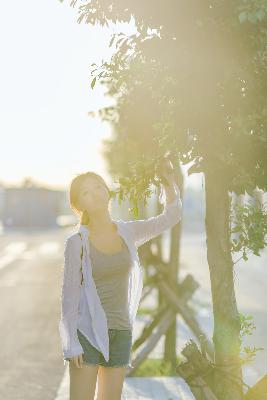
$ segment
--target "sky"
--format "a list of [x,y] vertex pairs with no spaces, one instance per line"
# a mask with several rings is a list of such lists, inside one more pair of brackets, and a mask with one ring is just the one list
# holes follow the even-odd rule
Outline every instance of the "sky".
[[[101,141],[111,135],[111,127],[99,119],[90,117],[88,113],[112,102],[105,94],[105,88],[98,84],[91,90],[90,85],[91,79],[89,66],[92,62],[98,63],[110,56],[112,50],[108,46],[112,32],[122,30],[130,33],[135,30],[134,23],[114,26],[108,29],[103,27],[77,23],[78,7],[70,7],[70,0],[61,1],[57,0],[26,0],[22,2],[2,2],[0,18],[0,32],[2,40],[1,52],[0,97],[0,127],[1,137],[0,184],[13,186],[20,185],[24,179],[30,178],[38,184],[57,189],[66,189],[71,179],[77,174],[89,170],[93,170],[101,175],[111,184],[111,179],[107,171],[107,166],[101,152]],[[184,171],[186,178],[185,186],[200,187],[202,183],[201,174],[195,174],[187,178],[186,167]]]

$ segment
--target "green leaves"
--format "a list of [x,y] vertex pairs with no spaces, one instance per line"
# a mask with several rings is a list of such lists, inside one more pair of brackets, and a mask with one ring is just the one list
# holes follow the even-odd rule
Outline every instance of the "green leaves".
[[267,210],[265,204],[256,205],[251,201],[244,205],[237,204],[231,208],[231,221],[233,225],[230,232],[235,237],[231,239],[231,249],[232,253],[242,252],[242,257],[235,261],[234,264],[242,258],[246,261],[248,260],[247,254],[252,253],[255,255],[260,256],[259,251],[263,249],[267,244],[266,238],[267,232]]
[[238,7],[241,11],[238,16],[240,23],[243,23],[247,21],[254,24],[258,22],[259,22],[263,21],[267,14],[267,4],[265,0],[249,0],[251,1],[244,0],[242,5]]
[[247,11],[242,11],[239,15],[238,17],[240,22],[241,23],[245,23],[243,22],[247,21]]
[[[97,77],[99,79],[106,74],[105,67],[106,63],[103,63],[99,66],[98,67],[96,63],[92,63],[94,64],[91,64],[91,68],[93,67],[97,67],[93,69],[92,68],[90,73],[92,77],[94,73],[95,75],[92,81],[91,82],[91,88],[93,89],[95,85]],[[99,72],[94,72],[97,71]]]
[[159,188],[161,184],[169,184],[163,173],[164,171],[163,167],[166,161],[166,157],[163,153],[162,155],[157,155],[155,159],[148,158],[143,155],[139,156],[140,158],[136,161],[128,162],[128,169],[124,175],[119,177],[117,182],[119,185],[118,189],[114,192],[118,199],[118,203],[121,204],[124,199],[128,199],[131,206],[129,210],[135,218],[139,217],[139,210],[140,206],[146,206],[151,195],[153,193]]
[[91,88],[93,89],[95,85],[96,81],[96,77],[94,77],[91,83]]
[[[255,324],[252,322],[253,316],[251,315],[247,315],[247,316],[240,312],[239,315],[241,327],[240,332],[240,342],[242,342],[242,338],[246,335],[252,335],[253,332],[256,328]],[[264,348],[260,347],[254,347],[244,346],[244,347],[241,351],[241,363],[244,364],[247,362],[252,361],[256,355],[256,352],[260,350],[264,350]]]
[[252,12],[242,11],[238,16],[240,23],[244,23],[244,22],[248,21],[252,23],[258,23],[256,22],[261,21],[265,18],[266,14],[264,10],[262,9]]
[[247,316],[240,312],[239,314],[241,326],[240,332],[240,336],[242,337],[246,335],[252,335],[253,332],[256,328],[255,324],[252,322],[253,316],[251,315],[247,315]]

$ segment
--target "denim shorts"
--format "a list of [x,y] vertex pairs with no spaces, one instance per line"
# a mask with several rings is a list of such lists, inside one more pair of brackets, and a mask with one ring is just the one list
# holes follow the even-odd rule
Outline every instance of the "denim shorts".
[[132,331],[128,329],[118,329],[108,328],[109,342],[109,359],[110,360],[106,361],[102,353],[92,346],[85,336],[77,329],[78,338],[82,347],[84,352],[83,357],[83,363],[91,365],[93,364],[108,367],[124,366],[129,368],[133,368],[131,364]]

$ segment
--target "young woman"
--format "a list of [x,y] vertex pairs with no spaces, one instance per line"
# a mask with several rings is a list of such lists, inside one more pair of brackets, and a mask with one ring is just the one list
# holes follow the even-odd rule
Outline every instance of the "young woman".
[[164,209],[162,213],[156,216],[141,220],[113,220],[109,212],[110,190],[102,177],[94,172],[86,172],[75,177],[71,182],[69,196],[71,208],[80,216],[79,229],[67,237],[65,244],[63,278],[61,297],[61,318],[59,322],[59,329],[65,363],[69,361],[70,387],[70,400],[94,400],[96,384],[98,380],[98,400],[120,400],[127,367],[130,368],[133,324],[136,316],[142,290],[142,268],[140,264],[137,248],[146,242],[179,222],[181,218],[182,204],[179,189],[173,178],[172,165],[167,161],[162,174],[168,183],[164,186],[163,198]]

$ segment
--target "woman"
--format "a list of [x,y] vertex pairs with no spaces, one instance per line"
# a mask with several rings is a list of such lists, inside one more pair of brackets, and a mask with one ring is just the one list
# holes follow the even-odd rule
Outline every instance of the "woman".
[[143,285],[142,272],[137,249],[143,244],[179,222],[181,218],[182,204],[179,188],[174,180],[172,165],[167,160],[162,175],[168,183],[164,184],[164,211],[157,216],[142,220],[112,220],[109,211],[110,190],[102,177],[93,172],[86,172],[75,177],[71,183],[69,196],[72,209],[80,215],[79,230],[68,237],[65,243],[63,279],[61,298],[61,316],[59,328],[64,358],[64,363],[69,361],[70,385],[70,400],[94,400],[96,383],[98,378],[98,400],[120,400],[127,368],[131,367],[130,361],[133,325],[137,312]]

